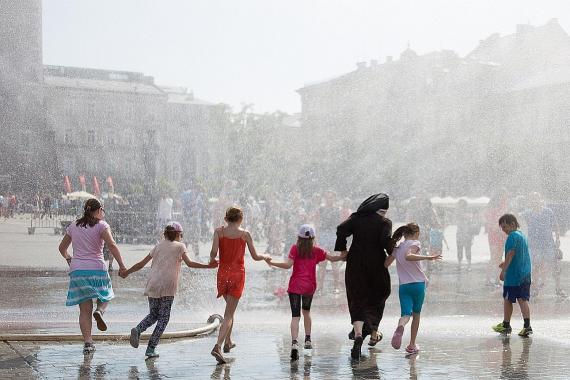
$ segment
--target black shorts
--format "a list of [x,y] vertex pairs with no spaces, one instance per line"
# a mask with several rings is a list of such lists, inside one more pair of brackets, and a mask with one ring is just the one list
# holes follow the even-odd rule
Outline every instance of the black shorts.
[[309,311],[311,306],[313,295],[302,295],[293,293],[289,293],[290,305],[291,307],[292,317],[301,317],[301,309]]

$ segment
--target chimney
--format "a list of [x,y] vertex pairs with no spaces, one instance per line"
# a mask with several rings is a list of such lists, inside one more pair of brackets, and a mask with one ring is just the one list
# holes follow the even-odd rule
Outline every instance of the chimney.
[[366,68],[367,66],[366,62],[357,62],[356,65],[358,70]]
[[531,25],[527,24],[517,24],[516,29],[517,36],[518,35],[522,35],[532,31],[535,28]]

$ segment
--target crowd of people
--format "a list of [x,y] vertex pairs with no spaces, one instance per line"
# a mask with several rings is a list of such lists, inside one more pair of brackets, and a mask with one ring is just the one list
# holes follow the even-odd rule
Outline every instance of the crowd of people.
[[[420,349],[416,343],[422,308],[429,276],[421,262],[437,263],[442,257],[441,248],[443,223],[434,209],[424,202],[425,208],[414,208],[415,218],[393,231],[392,222],[388,217],[389,199],[386,194],[376,194],[363,201],[353,213],[348,202],[344,199],[339,203],[334,192],[328,192],[305,203],[293,194],[288,204],[291,210],[299,210],[300,219],[289,220],[285,225],[288,236],[280,239],[279,244],[287,244],[287,255],[269,249],[263,254],[256,252],[254,235],[262,229],[252,228],[255,215],[247,216],[252,203],[242,209],[235,205],[225,208],[220,218],[226,223],[214,229],[211,235],[212,243],[208,264],[190,261],[184,238],[183,224],[170,220],[171,215],[163,214],[163,239],[139,262],[127,269],[106,222],[103,206],[96,198],[85,202],[83,216],[69,226],[59,248],[70,267],[70,280],[66,305],[80,305],[80,328],[84,338],[84,354],[95,351],[91,334],[92,319],[96,320],[98,330],[107,330],[104,316],[108,303],[114,296],[103,254],[103,245],[107,247],[119,266],[119,276],[125,278],[152,262],[144,294],[148,297],[149,313],[131,332],[131,346],[138,347],[141,333],[157,323],[146,350],[146,359],[158,356],[156,348],[169,319],[173,300],[176,294],[181,262],[193,268],[217,268],[217,296],[224,298],[226,305],[217,340],[211,352],[218,363],[226,363],[225,355],[237,346],[232,337],[236,311],[244,290],[246,271],[244,258],[246,247],[254,260],[264,260],[270,266],[286,269],[293,268],[287,289],[291,308],[291,360],[297,360],[299,347],[298,339],[301,314],[304,320],[305,333],[304,348],[311,349],[311,302],[319,286],[320,272],[316,269],[328,261],[332,263],[346,262],[344,282],[352,327],[348,337],[354,341],[350,357],[359,360],[364,339],[369,336],[368,346],[374,346],[383,338],[378,326],[383,317],[385,304],[391,292],[391,280],[388,268],[395,261],[399,283],[401,315],[391,341],[393,347],[399,350],[405,326],[411,320],[411,339],[405,350],[407,354],[416,354]],[[491,202],[486,212],[489,242],[495,244],[496,251],[491,252],[491,262],[496,261],[495,275],[503,284],[504,320],[492,329],[505,335],[513,330],[510,324],[514,303],[519,303],[525,324],[519,335],[525,337],[531,334],[529,301],[532,287],[540,288],[546,279],[545,272],[554,273],[556,296],[563,296],[559,275],[555,273],[560,259],[560,233],[552,210],[544,206],[538,193],[531,194],[532,208],[516,216],[505,209],[509,205],[504,192]],[[466,204],[459,204],[456,212],[458,256],[459,264],[464,254],[469,264],[471,239],[478,232]],[[518,218],[524,219],[528,227],[528,237],[521,231]],[[273,198],[268,206],[277,214],[279,198]],[[175,204],[164,195],[162,211]],[[334,286],[343,281],[335,276]],[[73,256],[67,251],[72,244]],[[265,232],[273,233],[269,225]],[[195,231],[188,222],[189,231]],[[503,235],[495,234],[498,228]]]

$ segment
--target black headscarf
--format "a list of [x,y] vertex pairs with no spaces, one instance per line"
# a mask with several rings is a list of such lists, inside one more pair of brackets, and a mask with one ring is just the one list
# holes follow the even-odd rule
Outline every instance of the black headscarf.
[[361,216],[365,216],[373,214],[382,209],[386,211],[389,207],[389,199],[388,195],[383,193],[379,193],[371,196],[361,203],[357,210],[353,215]]

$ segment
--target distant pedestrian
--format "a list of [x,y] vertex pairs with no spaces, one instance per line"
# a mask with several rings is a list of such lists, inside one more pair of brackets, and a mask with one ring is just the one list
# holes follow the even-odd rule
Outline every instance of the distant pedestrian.
[[274,262],[270,260],[267,261],[269,265],[285,269],[294,268],[289,281],[288,292],[292,314],[291,327],[292,344],[291,349],[291,360],[298,360],[298,338],[300,318],[302,309],[305,333],[304,349],[312,349],[311,334],[312,320],[310,314],[310,309],[314,293],[317,287],[316,274],[316,270],[317,264],[325,260],[336,262],[344,259],[347,255],[331,256],[321,248],[314,245],[315,235],[315,230],[311,225],[305,224],[300,227],[297,238],[297,243],[291,246],[290,252],[286,262]]
[[472,246],[474,237],[478,234],[479,226],[472,212],[468,208],[467,200],[460,199],[456,211],[456,223],[457,227],[456,234],[456,242],[458,265],[461,266],[464,255],[467,262],[467,267],[470,271],[472,255]]
[[245,272],[244,261],[246,244],[253,259],[257,261],[270,259],[270,255],[258,255],[255,248],[251,234],[246,230],[240,227],[244,217],[243,212],[238,206],[232,206],[227,209],[225,215],[226,226],[215,228],[210,256],[210,263],[214,263],[219,251],[219,263],[217,277],[217,297],[224,297],[226,304],[223,321],[220,327],[217,341],[211,353],[221,365],[226,362],[222,352],[222,343],[224,353],[228,353],[235,345],[231,338],[234,321],[234,315],[245,285]]
[[159,356],[156,348],[163,333],[169,322],[172,304],[177,291],[182,260],[190,268],[215,268],[217,264],[216,260],[208,264],[203,264],[192,261],[188,258],[186,246],[182,243],[183,233],[182,225],[173,221],[166,225],[163,233],[164,239],[159,243],[140,261],[123,273],[121,277],[125,278],[129,275],[143,268],[148,262],[152,261],[152,263],[144,293],[148,298],[150,312],[137,326],[131,329],[130,342],[131,346],[135,348],[139,346],[140,334],[156,323],[155,328],[149,340],[145,354],[147,360]]
[[[79,305],[80,313],[79,322],[84,341],[83,353],[88,354],[95,351],[91,333],[92,325],[92,317],[96,319],[98,329],[104,332],[108,329],[103,317],[109,302],[114,296],[111,282],[104,259],[103,248],[105,243],[119,265],[120,274],[126,270],[119,250],[112,236],[109,225],[104,221],[104,210],[97,199],[92,198],[86,201],[84,207],[84,213],[82,217],[69,225],[59,247],[60,252],[70,266],[69,273],[70,281],[66,304],[68,306]],[[73,248],[73,256],[69,255],[67,250],[71,244]],[[93,299],[96,299],[96,309],[93,313]]]
[[533,331],[530,324],[530,309],[529,305],[530,295],[532,265],[527,240],[525,236],[519,229],[519,224],[515,216],[511,214],[505,214],[499,218],[499,224],[504,233],[508,235],[504,248],[505,256],[504,260],[500,265],[501,270],[499,278],[504,282],[503,290],[504,308],[504,321],[492,327],[494,331],[504,334],[508,334],[512,332],[512,328],[510,322],[513,311],[513,304],[518,302],[524,321],[524,326],[518,335],[525,337],[529,336]]
[[550,208],[545,206],[539,193],[531,193],[529,204],[530,208],[520,215],[525,219],[528,229],[528,241],[533,267],[533,273],[538,290],[545,286],[546,279],[553,279],[555,287],[555,296],[562,298],[567,298],[566,293],[562,290],[561,277],[561,266],[559,262],[560,230],[557,221],[553,212]]
[[166,224],[172,220],[172,213],[173,203],[174,203],[172,198],[165,194],[164,193],[159,201],[157,214],[158,224],[158,230],[162,230]]
[[[438,260],[442,259],[441,252],[428,255],[421,255],[421,246],[419,241],[420,231],[419,226],[415,223],[409,223],[400,227],[394,232],[391,242],[393,252],[386,260],[384,265],[387,269],[395,260],[399,281],[399,296],[401,312],[401,316],[391,342],[394,349],[400,349],[405,326],[413,317],[411,328],[410,342],[406,349],[407,354],[415,354],[419,352],[419,347],[416,342],[420,321],[420,315],[425,296],[425,292],[428,281],[428,279],[421,266],[419,261],[426,260]],[[403,236],[405,239],[396,246]]]
[[502,260],[503,253],[506,236],[498,225],[497,220],[507,212],[508,205],[507,198],[507,192],[504,188],[500,193],[491,198],[484,214],[485,222],[485,233],[486,231],[490,252],[490,259],[487,274],[487,279],[491,285],[499,286],[499,282],[496,275],[496,269]]

